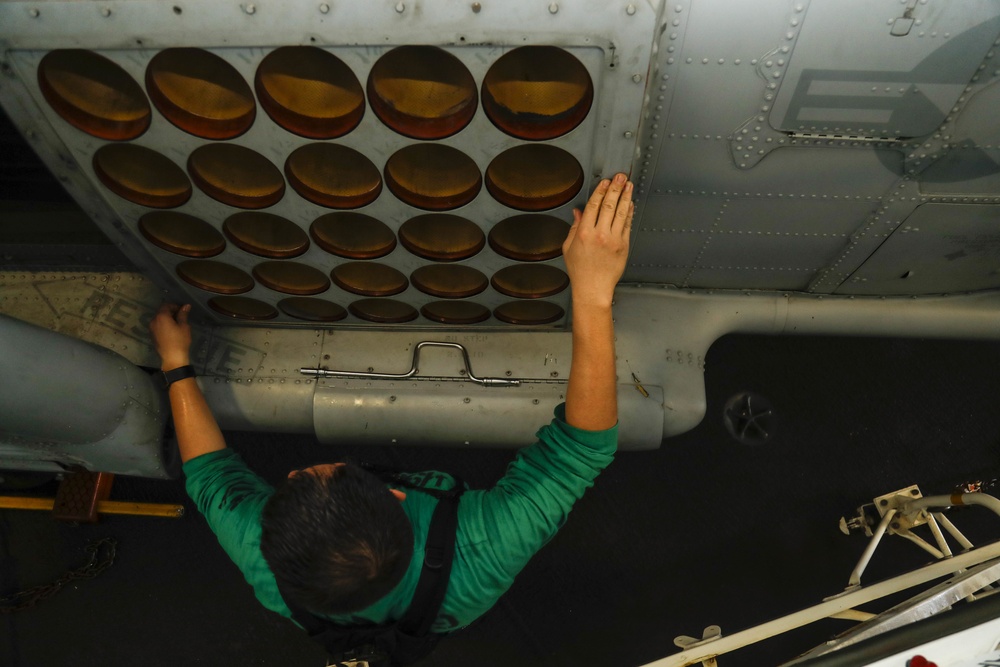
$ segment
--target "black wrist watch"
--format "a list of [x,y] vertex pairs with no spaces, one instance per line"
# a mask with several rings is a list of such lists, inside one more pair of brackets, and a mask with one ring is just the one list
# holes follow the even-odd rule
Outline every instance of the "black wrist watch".
[[186,365],[167,371],[160,371],[158,374],[162,382],[164,387],[168,389],[171,384],[180,380],[196,376],[196,373],[192,365]]

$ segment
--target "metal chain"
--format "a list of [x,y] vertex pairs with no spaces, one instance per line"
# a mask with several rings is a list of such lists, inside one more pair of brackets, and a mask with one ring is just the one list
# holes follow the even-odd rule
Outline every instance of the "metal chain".
[[[48,584],[38,586],[11,594],[0,598],[0,614],[6,614],[18,612],[32,607],[39,602],[52,596],[69,583],[76,580],[94,578],[113,564],[116,554],[117,540],[113,538],[104,538],[92,541],[83,550],[90,555],[87,563],[78,569],[70,571],[58,579]],[[101,559],[102,549],[104,555]]]

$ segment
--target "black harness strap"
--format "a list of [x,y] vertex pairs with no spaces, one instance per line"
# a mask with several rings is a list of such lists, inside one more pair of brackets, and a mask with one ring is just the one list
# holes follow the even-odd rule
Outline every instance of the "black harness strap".
[[439,498],[429,526],[422,569],[413,597],[405,615],[398,622],[378,625],[341,626],[315,615],[295,604],[279,589],[296,622],[306,630],[309,636],[325,647],[329,655],[337,661],[356,657],[368,660],[371,665],[383,664],[404,665],[416,661],[430,652],[443,635],[431,633],[431,628],[438,615],[446,593],[454,555],[459,499],[465,487],[461,479],[455,478],[455,487],[450,491],[425,489],[399,478],[391,480],[396,484],[421,490]]
[[431,627],[439,612],[447,590],[455,549],[455,541],[458,519],[458,501],[465,487],[460,480],[456,480],[456,492],[448,494],[440,498],[432,516],[425,547],[425,555],[422,570],[410,605],[406,613],[399,623],[400,630],[412,636],[420,637],[430,632]]

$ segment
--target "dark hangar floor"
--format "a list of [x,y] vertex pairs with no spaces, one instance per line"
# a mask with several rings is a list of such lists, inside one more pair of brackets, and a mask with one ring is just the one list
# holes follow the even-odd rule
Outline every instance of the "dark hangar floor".
[[[489,614],[442,644],[423,666],[632,667],[675,653],[675,635],[698,635],[711,623],[730,633],[816,603],[843,588],[866,542],[860,535],[844,536],[836,529],[839,517],[876,496],[915,483],[927,494],[951,492],[958,483],[1000,477],[1000,343],[731,336],[716,342],[707,357],[708,416],[696,430],[668,441],[656,452],[622,453],[578,506],[563,530],[531,563],[511,590]],[[181,520],[106,516],[97,526],[55,523],[45,512],[0,510],[0,595],[53,580],[84,562],[83,546],[95,538],[113,536],[119,543],[116,563],[95,579],[77,581],[31,609],[0,617],[0,664],[9,667],[165,667],[178,665],[320,667],[322,653],[289,622],[262,609],[183,494],[182,483],[117,478],[111,499],[185,503],[190,512]],[[351,455],[407,469],[441,469],[456,472],[474,485],[488,485],[500,476],[512,452],[415,449],[324,448],[303,437],[230,432],[229,439],[263,475],[274,479],[305,463]],[[767,396],[778,412],[774,438],[758,446],[741,445],[728,435],[721,418],[727,399],[744,390]],[[719,659],[722,667],[775,665],[849,627],[845,621],[826,621]],[[878,549],[864,580],[870,583],[926,562],[930,556],[896,537]],[[955,512],[953,519],[977,545],[1000,538],[1000,520],[978,507]]]

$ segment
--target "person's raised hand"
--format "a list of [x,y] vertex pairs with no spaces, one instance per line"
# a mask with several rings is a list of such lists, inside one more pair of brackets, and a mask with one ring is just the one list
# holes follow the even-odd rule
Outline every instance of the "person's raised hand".
[[624,272],[628,255],[631,226],[634,209],[632,198],[633,187],[624,173],[618,173],[612,180],[601,180],[583,210],[573,209],[574,221],[562,248],[571,283],[574,306],[591,305],[611,307],[615,286]]
[[169,370],[190,364],[190,349],[192,338],[188,317],[191,308],[189,304],[181,306],[170,303],[164,303],[158,310],[149,325],[155,347],[161,358],[161,369]]

